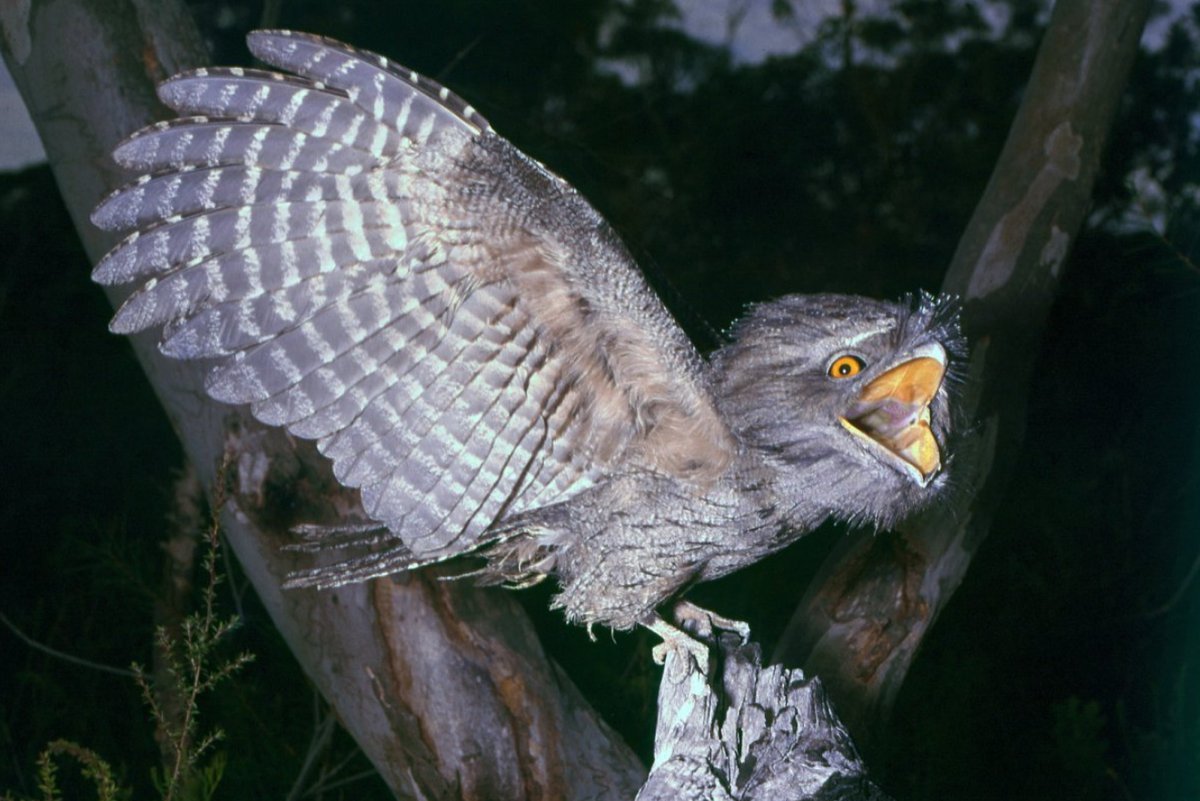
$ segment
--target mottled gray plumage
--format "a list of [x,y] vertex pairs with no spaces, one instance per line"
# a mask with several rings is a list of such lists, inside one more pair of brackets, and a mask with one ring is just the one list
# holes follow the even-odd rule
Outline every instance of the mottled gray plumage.
[[366,579],[476,550],[487,559],[482,579],[524,585],[554,574],[563,588],[556,601],[572,620],[624,628],[653,620],[656,606],[693,583],[726,574],[786,545],[830,516],[885,526],[927,503],[945,483],[937,442],[945,443],[950,417],[942,374],[957,333],[953,313],[927,296],[903,305],[839,296],[788,297],[754,308],[709,362],[701,358],[643,279],[615,233],[572,188],[495,134],[478,112],[440,86],[383,58],[321,37],[262,30],[248,37],[255,56],[294,75],[246,69],[205,69],[176,76],[158,89],[163,102],[185,116],[135,133],[114,151],[120,164],[148,174],[102,201],[92,216],[99,227],[136,230],[96,265],[94,279],[105,284],[142,282],[110,326],[123,334],[163,325],[162,351],[175,358],[216,360],[205,388],[221,402],[250,404],[255,417],[316,441],[344,485],[360,489],[365,511],[387,531],[367,554],[297,575],[294,583],[328,585]]

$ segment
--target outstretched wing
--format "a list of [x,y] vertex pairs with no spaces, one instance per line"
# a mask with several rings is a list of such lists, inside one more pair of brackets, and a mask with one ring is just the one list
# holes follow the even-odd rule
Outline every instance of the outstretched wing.
[[103,284],[144,282],[116,314],[111,329],[125,334],[163,324],[162,352],[179,359],[216,358],[205,387],[214,399],[250,404],[255,417],[316,441],[342,483],[361,489],[364,507],[421,558],[448,556],[477,546],[493,524],[526,510],[565,500],[619,467],[632,464],[703,484],[727,468],[733,441],[710,399],[698,355],[642,278],[612,229],[573,189],[495,134],[480,114],[446,89],[381,57],[323,38],[278,30],[250,34],[249,47],[260,60],[295,74],[243,69],[201,69],[171,78],[158,89],[162,101],[185,117],[138,131],[115,150],[119,163],[148,174],[103,200],[92,215],[98,227],[136,230],[101,260],[92,277]]

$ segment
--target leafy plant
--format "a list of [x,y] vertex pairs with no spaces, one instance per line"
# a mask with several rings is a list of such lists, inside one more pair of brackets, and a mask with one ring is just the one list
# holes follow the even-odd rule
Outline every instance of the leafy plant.
[[[207,530],[207,545],[203,562],[206,579],[199,609],[185,616],[176,627],[160,625],[155,628],[154,644],[163,663],[153,679],[140,664],[132,664],[133,674],[157,728],[156,734],[164,755],[164,764],[152,770],[152,782],[163,801],[212,801],[228,761],[224,752],[210,753],[224,734],[219,727],[201,731],[199,698],[219,685],[253,659],[253,655],[245,651],[225,660],[218,653],[220,643],[238,626],[238,616],[218,616],[216,591],[223,578],[216,567],[221,538],[215,512]],[[109,764],[93,750],[61,738],[50,743],[38,756],[38,787],[42,801],[60,801],[65,797],[59,779],[57,757],[69,757],[79,764],[82,777],[94,784],[98,801],[122,801],[132,796],[130,789],[120,787]],[[213,508],[219,510],[224,502],[224,468],[218,476],[218,490]],[[34,801],[5,792],[0,801]]]
[[[158,738],[164,750],[165,764],[154,772],[154,783],[164,801],[207,801],[213,797],[226,765],[225,755],[218,753],[206,762],[204,758],[225,735],[219,726],[202,733],[199,723],[199,698],[233,675],[254,658],[252,654],[243,651],[230,659],[221,659],[217,645],[238,626],[238,616],[220,617],[216,612],[216,591],[223,578],[216,567],[220,543],[219,526],[215,511],[207,533],[208,544],[203,563],[206,578],[199,609],[185,617],[176,632],[163,625],[156,627],[155,644],[163,661],[159,681],[153,681],[141,665],[133,664],[137,682],[157,728]],[[218,477],[214,510],[219,510],[225,502],[223,469]]]
[[[54,740],[42,751],[38,759],[38,785],[42,801],[59,801],[64,797],[59,787],[56,757],[65,756],[72,758],[79,764],[82,776],[93,783],[96,789],[96,796],[99,801],[119,801],[129,796],[128,792],[119,787],[114,777],[112,768],[107,762],[93,751],[77,744],[66,740]],[[0,798],[4,801],[18,801],[18,797],[5,792]]]

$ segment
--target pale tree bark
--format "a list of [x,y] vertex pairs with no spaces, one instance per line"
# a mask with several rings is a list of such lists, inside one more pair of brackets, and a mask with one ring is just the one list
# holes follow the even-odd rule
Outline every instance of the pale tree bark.
[[[223,510],[224,531],[260,598],[304,669],[399,799],[629,799],[645,775],[636,757],[592,711],[560,669],[546,658],[523,612],[509,596],[421,573],[323,592],[280,590],[281,578],[295,566],[279,547],[293,518],[280,516],[279,509],[315,511],[349,499],[337,490],[327,464],[309,444],[297,442],[207,398],[202,389],[203,367],[166,359],[155,351],[153,334],[133,338],[135,350],[204,485],[211,487],[219,464],[231,460],[236,503]],[[104,194],[132,177],[121,173],[109,158],[113,145],[135,129],[168,115],[155,98],[154,84],[179,70],[209,63],[200,38],[182,3],[175,0],[37,0],[4,3],[0,11],[3,55],[35,121],[66,204],[91,260],[99,258],[115,241],[88,223],[89,211]],[[111,292],[115,304],[125,293]]]
[[1054,297],[1069,248],[1087,212],[1105,141],[1127,82],[1151,4],[1150,0],[1058,0],[1039,48],[1026,91],[999,160],[947,272],[942,289],[964,300],[963,324],[971,345],[962,407],[971,429],[954,454],[955,481],[963,489],[946,505],[897,532],[878,536],[866,533],[848,538],[826,561],[799,606],[774,658],[786,664],[802,664],[825,681],[836,706],[860,743],[868,744],[880,733],[920,644],[961,582],[1004,497],[1023,439],[1026,396],[1044,322]]
[[702,633],[711,646],[703,656],[681,648],[668,652],[659,691],[654,765],[635,801],[888,801],[888,797],[872,782],[845,726],[839,720],[819,679],[806,677],[801,670],[762,666],[759,648],[730,633],[713,638],[711,630]]

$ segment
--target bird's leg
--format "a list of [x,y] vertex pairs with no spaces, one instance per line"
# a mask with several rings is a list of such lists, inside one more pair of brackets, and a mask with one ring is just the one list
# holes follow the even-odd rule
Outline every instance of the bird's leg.
[[743,645],[750,641],[750,626],[745,622],[724,617],[703,608],[687,600],[678,600],[672,610],[672,617],[679,628],[706,639],[714,639],[714,630],[730,631],[738,635]]

